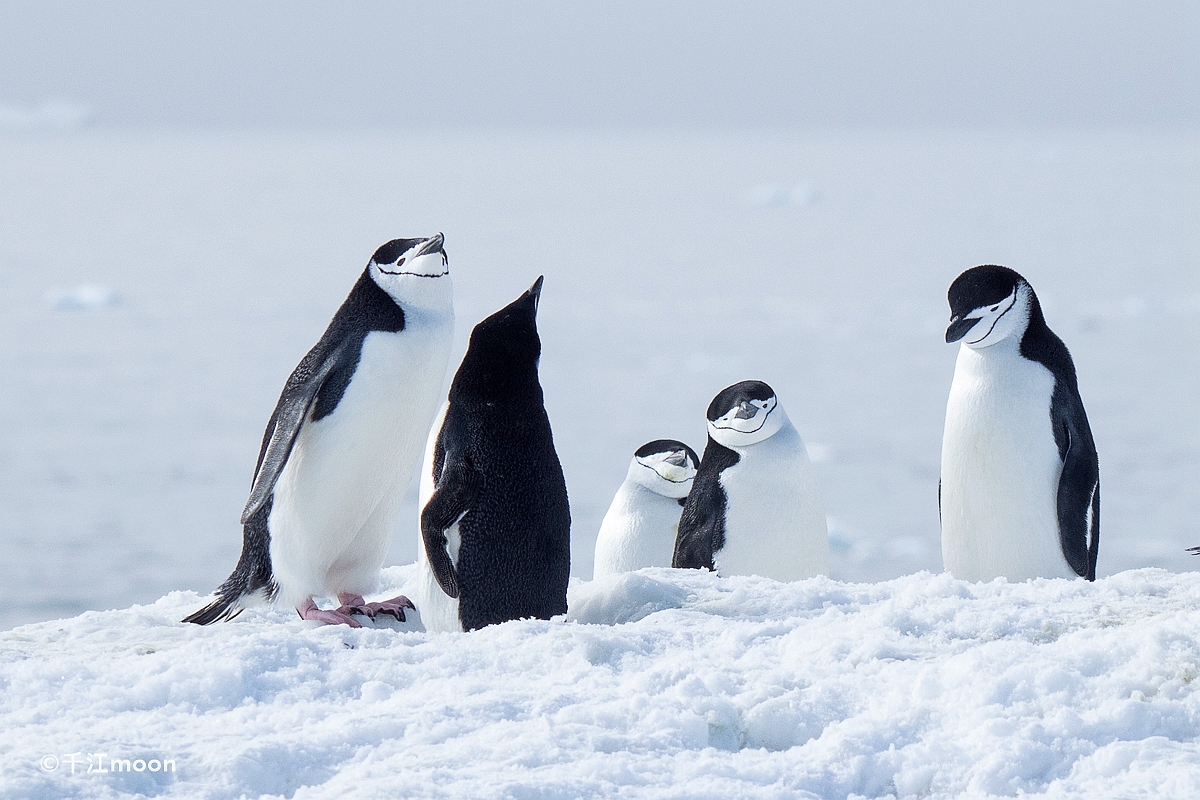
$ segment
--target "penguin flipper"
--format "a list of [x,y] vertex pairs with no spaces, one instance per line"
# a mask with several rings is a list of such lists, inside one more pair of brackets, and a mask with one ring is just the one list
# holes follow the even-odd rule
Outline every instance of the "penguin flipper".
[[447,549],[446,531],[461,519],[470,509],[478,492],[481,476],[465,456],[453,456],[447,455],[436,488],[421,513],[420,523],[423,543],[430,567],[440,587],[450,598],[458,598],[460,593],[456,569]]
[[241,516],[241,521],[245,526],[256,512],[266,503],[289,457],[297,436],[322,387],[333,371],[343,364],[345,354],[352,350],[343,343],[336,346],[325,346],[323,339],[305,357],[291,374],[280,396],[264,436],[250,496]]
[[1061,548],[1069,565],[1078,575],[1094,582],[1099,544],[1100,494],[1098,458],[1086,414],[1077,395],[1069,400],[1059,398],[1060,391],[1056,388],[1052,404],[1056,438],[1063,464],[1057,495],[1057,510]]

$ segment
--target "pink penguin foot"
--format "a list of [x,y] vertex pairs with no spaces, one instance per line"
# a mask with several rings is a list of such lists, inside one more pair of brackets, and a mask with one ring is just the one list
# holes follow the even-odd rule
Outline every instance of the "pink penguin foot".
[[414,604],[406,597],[402,595],[386,601],[366,603],[361,596],[357,596],[356,602],[349,596],[339,595],[339,600],[344,605],[337,610],[349,614],[362,614],[373,620],[380,614],[391,616],[401,623],[407,620],[403,609],[407,608],[416,610]]
[[334,610],[322,610],[318,608],[312,598],[308,598],[305,602],[295,608],[302,619],[318,621],[327,624],[345,624],[353,628],[360,628],[361,624],[349,614],[344,612],[341,608]]

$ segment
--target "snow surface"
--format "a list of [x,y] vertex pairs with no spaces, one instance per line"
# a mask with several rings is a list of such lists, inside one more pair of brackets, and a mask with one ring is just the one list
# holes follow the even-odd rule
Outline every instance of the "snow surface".
[[[648,569],[572,585],[567,619],[512,622],[471,633],[424,633],[418,623],[356,630],[303,623],[290,610],[250,610],[231,623],[202,628],[177,622],[203,600],[192,592],[174,592],[153,604],[17,628],[0,636],[0,795],[7,798],[238,797],[353,798],[404,797],[535,798],[614,797],[701,798],[921,797],[1196,798],[1200,785],[1200,576],[1144,568],[1089,582],[1060,580],[975,584],[925,572],[871,585],[817,578],[789,584],[687,571]],[[88,753],[132,761],[175,759],[176,772],[86,773]],[[412,584],[414,566],[386,569],[387,591]]]

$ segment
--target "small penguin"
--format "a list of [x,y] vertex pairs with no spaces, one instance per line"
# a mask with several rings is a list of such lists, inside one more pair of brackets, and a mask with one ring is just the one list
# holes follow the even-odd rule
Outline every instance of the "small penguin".
[[822,497],[803,441],[788,418],[771,387],[760,381],[745,381],[723,389],[714,399],[707,410],[709,440],[681,516],[672,565],[679,568],[706,568],[724,575],[753,574],[788,582],[828,572],[828,531]]
[[624,482],[618,490],[601,524],[595,547],[594,578],[654,566],[667,567],[671,565],[682,507],[691,488],[699,463],[696,453],[685,444],[674,440],[657,440],[644,445],[635,452]]
[[942,452],[939,497],[944,568],[957,578],[985,582],[1001,576],[1013,581],[1042,577],[1079,577],[1095,580],[1099,538],[1099,469],[1096,448],[1078,388],[1075,368],[1067,347],[1048,327],[1033,287],[1018,273],[1002,266],[986,265],[966,270],[949,287],[948,298],[952,316],[945,337],[947,343],[961,342],[947,406]]
[[[352,615],[385,613],[402,620],[410,603],[404,596],[380,603],[365,603],[362,595],[375,589],[391,532],[395,526],[402,496],[421,454],[421,447],[437,408],[453,339],[452,287],[441,233],[430,238],[393,240],[379,247],[324,333],[289,377],[265,431],[249,500],[240,519],[244,525],[243,550],[234,572],[217,590],[218,599],[183,621],[204,624],[233,617],[254,600],[276,600],[295,606],[302,619],[361,626]],[[341,606],[335,610],[319,610],[313,597],[336,597]]]
[[535,319],[543,280],[540,276],[530,289],[512,303],[479,323],[471,334],[469,346],[429,436],[420,480],[419,609],[426,629],[467,631],[520,618],[548,619],[567,612],[566,594],[570,567],[570,513],[564,476],[556,453],[538,375],[541,346]]

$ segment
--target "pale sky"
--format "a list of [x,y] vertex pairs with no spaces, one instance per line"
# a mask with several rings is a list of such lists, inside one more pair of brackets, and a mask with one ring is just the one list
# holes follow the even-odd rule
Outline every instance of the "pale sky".
[[0,5],[0,104],[23,107],[58,99],[89,106],[95,126],[211,128],[583,127],[590,128],[663,126],[693,128],[889,126],[1200,126],[1200,2],[655,2],[389,2],[57,2]]

